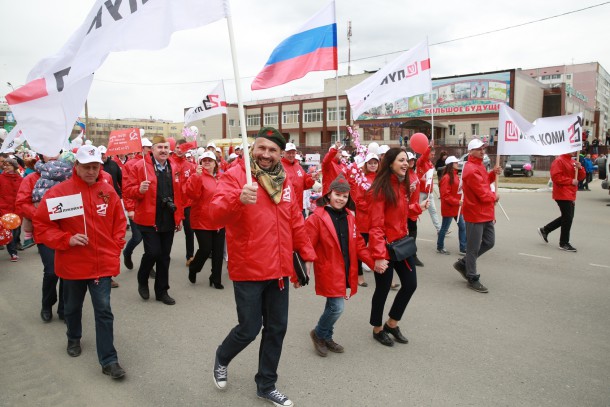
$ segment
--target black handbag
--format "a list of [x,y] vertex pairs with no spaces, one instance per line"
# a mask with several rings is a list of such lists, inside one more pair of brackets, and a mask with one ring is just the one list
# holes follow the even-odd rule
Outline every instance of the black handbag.
[[391,243],[387,243],[387,247],[391,262],[392,261],[402,261],[416,254],[417,250],[414,237],[406,236]]
[[299,283],[302,286],[308,285],[310,279],[306,267],[305,262],[302,258],[297,252],[293,252],[293,263],[295,271],[296,276]]

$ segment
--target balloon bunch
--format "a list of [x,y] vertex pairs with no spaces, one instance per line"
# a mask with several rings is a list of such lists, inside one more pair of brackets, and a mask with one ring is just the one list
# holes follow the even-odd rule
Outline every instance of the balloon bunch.
[[0,217],[0,245],[5,245],[11,242],[13,235],[12,230],[18,228],[21,224],[21,218],[17,215],[13,213],[8,213]]
[[182,134],[185,139],[190,142],[192,141],[196,141],[199,134],[199,129],[195,126],[191,126],[189,127],[184,127],[182,131]]
[[342,162],[347,165],[348,176],[354,180],[356,184],[361,186],[364,190],[368,190],[370,188],[371,184],[367,182],[367,178],[362,170],[359,165],[359,163],[363,163],[368,151],[367,147],[360,143],[360,136],[357,130],[352,128],[351,126],[347,126],[347,129],[353,141],[355,148],[356,154],[355,161],[348,164],[342,157]]

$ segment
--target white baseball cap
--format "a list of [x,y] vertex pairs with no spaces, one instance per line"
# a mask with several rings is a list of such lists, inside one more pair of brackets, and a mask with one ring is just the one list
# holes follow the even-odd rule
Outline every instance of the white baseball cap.
[[343,150],[341,150],[341,153],[342,157],[350,157],[350,155],[347,151]]
[[243,150],[243,149],[242,145],[239,145],[235,147],[235,151],[239,149],[242,150]]
[[103,164],[103,159],[102,161],[100,150],[94,146],[90,145],[84,145],[79,148],[76,153],[75,157],[77,161],[81,164],[86,164],[95,162]]
[[206,150],[204,149],[206,148],[200,147],[197,150],[197,155],[200,156],[204,154]]
[[210,148],[211,147],[216,148],[216,145],[212,142],[208,143],[206,146],[206,148]]
[[450,156],[445,160],[445,164],[447,165],[451,163],[457,163],[459,160],[454,156]]
[[411,160],[416,158],[414,154],[410,152],[407,152],[408,161],[409,160]]
[[216,156],[213,152],[209,151],[204,152],[199,158],[199,161],[203,160],[205,158],[209,158],[215,160],[216,160]]
[[481,140],[477,138],[476,138],[472,140],[471,140],[468,145],[468,151],[470,151],[474,149],[478,149],[482,147],[487,145],[487,143],[486,143]]
[[234,159],[240,156],[236,155],[238,154],[232,153],[229,155],[229,159]]
[[222,152],[221,148],[217,147],[215,147],[215,151],[218,152],[222,153]]
[[101,154],[105,154],[107,152],[107,148],[106,147],[102,145],[103,146],[99,146],[98,149],[99,150]]
[[387,145],[382,145],[378,148],[378,152],[377,152],[379,155],[387,153],[387,151],[391,148]]
[[285,151],[296,151],[296,145],[293,143],[286,143]]
[[142,147],[152,147],[152,142],[147,138],[141,138],[141,143]]

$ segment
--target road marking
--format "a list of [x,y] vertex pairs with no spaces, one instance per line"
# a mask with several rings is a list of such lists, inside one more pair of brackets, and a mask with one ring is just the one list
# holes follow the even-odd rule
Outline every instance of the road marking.
[[416,239],[419,241],[434,242],[436,242],[436,240],[427,239],[421,238]]
[[602,265],[590,263],[589,265],[591,266],[605,268],[609,268],[610,270],[610,266],[606,265]]
[[538,258],[547,259],[551,260],[552,258],[550,257],[534,255],[525,253],[517,253],[520,255],[525,256]]

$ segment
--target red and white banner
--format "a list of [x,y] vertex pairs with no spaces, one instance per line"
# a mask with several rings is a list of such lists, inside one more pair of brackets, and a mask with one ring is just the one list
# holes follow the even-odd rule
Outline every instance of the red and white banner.
[[84,215],[84,210],[82,196],[79,192],[78,194],[64,196],[53,198],[49,198],[46,202],[50,220],[55,220]]
[[223,83],[222,81],[215,86],[213,90],[206,94],[199,104],[197,106],[190,109],[186,112],[184,121],[185,125],[214,115],[225,114],[227,113],[227,105]]
[[139,128],[130,128],[132,129],[116,130],[110,132],[108,145],[106,155],[111,156],[121,154],[136,153],[142,151],[141,137]]
[[96,0],[86,19],[58,53],[39,62],[28,75],[27,84],[7,95],[6,99],[30,146],[34,151],[50,156],[58,155],[84,105],[93,79],[93,74],[103,63],[110,52],[138,49],[159,49],[167,46],[173,32],[206,25],[230,15],[228,0],[156,0],[152,1],[138,0],[122,1]]
[[582,135],[583,113],[569,115],[540,118],[531,123],[526,120],[517,112],[503,103],[500,108],[498,132],[498,147],[497,151],[499,155],[533,155],[554,156],[582,150]]
[[430,62],[427,41],[423,41],[391,62],[374,74],[355,86],[346,90],[352,113],[352,118],[356,120],[363,113],[372,108],[403,98],[431,92],[431,77]]

